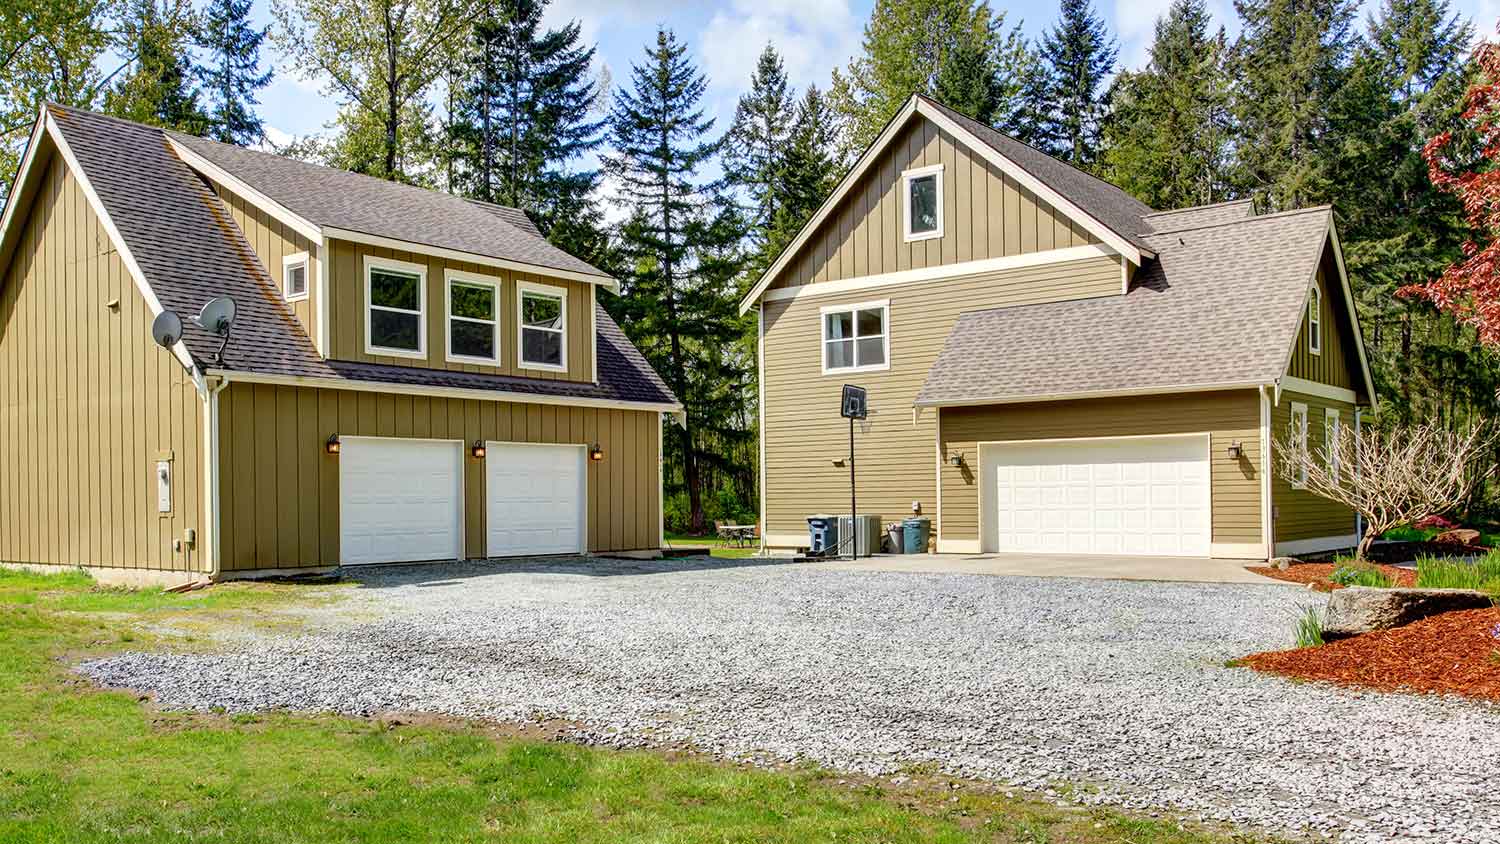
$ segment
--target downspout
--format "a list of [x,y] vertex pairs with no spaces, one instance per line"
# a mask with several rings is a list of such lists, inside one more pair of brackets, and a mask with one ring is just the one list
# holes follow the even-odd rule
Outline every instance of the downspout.
[[205,378],[204,407],[204,493],[206,517],[203,544],[208,566],[207,574],[210,580],[218,581],[221,571],[220,537],[219,440],[219,394],[230,384],[229,377],[222,375],[212,375]]
[[1272,451],[1270,412],[1271,403],[1267,385],[1262,385],[1259,389],[1259,429],[1261,457],[1261,501],[1262,529],[1266,558],[1268,562],[1275,557],[1274,536],[1274,511],[1272,491],[1273,458]]

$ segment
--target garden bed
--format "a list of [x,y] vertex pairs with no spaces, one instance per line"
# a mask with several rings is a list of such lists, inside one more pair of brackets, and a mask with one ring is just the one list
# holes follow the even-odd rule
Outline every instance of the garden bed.
[[[1385,565],[1408,563],[1422,557],[1456,557],[1463,558],[1483,556],[1492,549],[1483,546],[1458,543],[1442,543],[1429,541],[1397,541],[1375,542],[1367,552],[1368,562]],[[1352,548],[1339,551],[1299,556],[1302,563],[1334,563],[1338,557],[1352,555]]]
[[[1314,563],[1304,562],[1294,564],[1284,570],[1268,566],[1246,566],[1247,570],[1260,575],[1284,581],[1310,585],[1313,589],[1325,593],[1344,586],[1330,581],[1330,577],[1338,567],[1335,563]],[[1394,586],[1407,587],[1414,586],[1416,581],[1416,570],[1390,565],[1378,565],[1373,566],[1390,578]]]
[[1321,646],[1255,654],[1244,659],[1242,663],[1255,670],[1305,680],[1326,682],[1387,692],[1444,693],[1500,701],[1500,607],[1446,613],[1389,630],[1368,633]]

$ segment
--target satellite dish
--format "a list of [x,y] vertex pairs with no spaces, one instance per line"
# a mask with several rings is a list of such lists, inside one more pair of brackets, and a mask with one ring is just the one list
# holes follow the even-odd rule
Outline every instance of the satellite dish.
[[225,296],[212,299],[203,306],[196,321],[200,327],[215,334],[223,336],[228,334],[235,318],[236,306],[232,298]]
[[156,343],[165,348],[169,348],[175,345],[181,340],[183,333],[183,323],[178,314],[170,310],[164,310],[155,317],[152,326],[152,335]]

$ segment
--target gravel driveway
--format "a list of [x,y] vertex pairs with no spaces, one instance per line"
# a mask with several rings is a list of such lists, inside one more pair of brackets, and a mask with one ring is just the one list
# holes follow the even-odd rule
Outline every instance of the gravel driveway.
[[80,669],[101,683],[153,692],[164,707],[239,710],[282,708],[364,714],[386,710],[417,710],[503,719],[559,718],[582,723],[580,738],[602,744],[689,743],[712,753],[773,761],[806,758],[837,769],[888,774],[913,763],[935,762],[950,772],[1033,788],[1078,783],[1077,799],[1261,827],[1277,833],[1338,832],[1346,842],[1426,839],[1500,843],[1500,707],[1435,697],[1381,696],[1288,682],[1222,666],[1231,657],[1287,645],[1297,606],[1321,598],[1281,586],[1178,584],[829,570],[818,566],[701,561],[522,563],[369,570],[350,598],[318,612],[308,633],[233,642],[227,654],[128,654],[86,664]]

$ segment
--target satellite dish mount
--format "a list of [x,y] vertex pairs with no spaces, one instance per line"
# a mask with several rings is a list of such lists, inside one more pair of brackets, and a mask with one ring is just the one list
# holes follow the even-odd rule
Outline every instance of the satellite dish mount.
[[229,296],[215,297],[205,304],[194,321],[201,328],[220,337],[221,341],[212,361],[214,367],[223,367],[225,362],[223,355],[229,341],[231,329],[235,319],[237,309],[234,300]]

